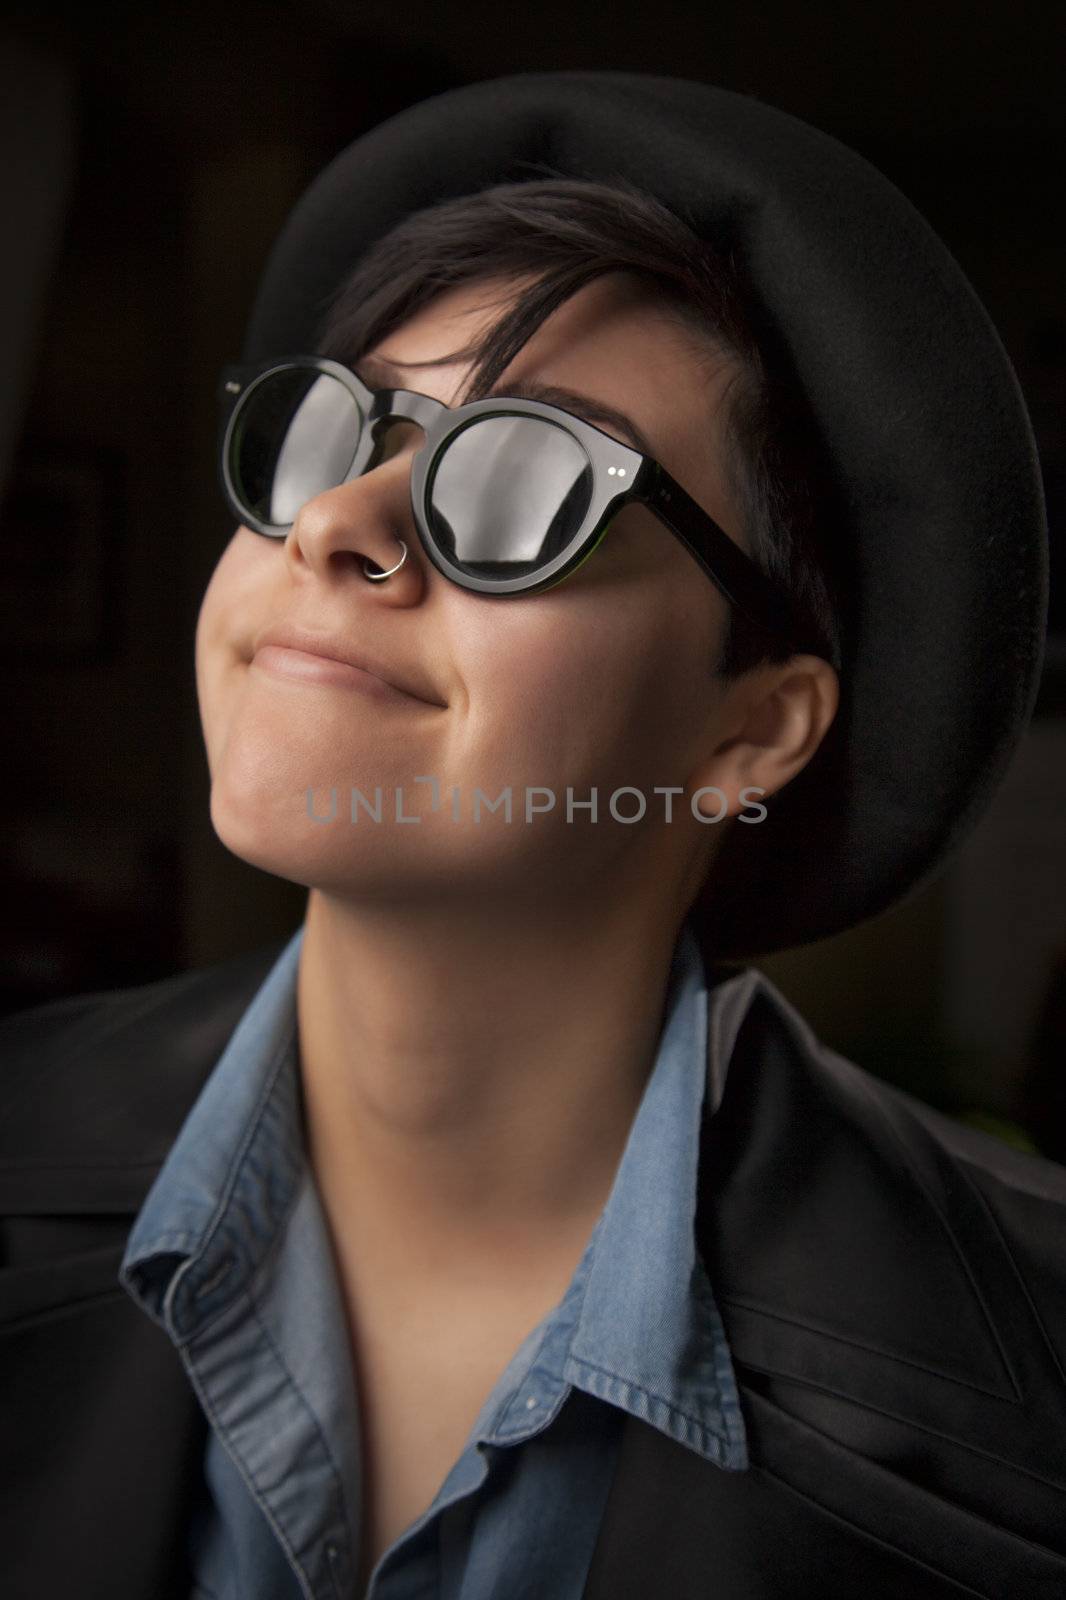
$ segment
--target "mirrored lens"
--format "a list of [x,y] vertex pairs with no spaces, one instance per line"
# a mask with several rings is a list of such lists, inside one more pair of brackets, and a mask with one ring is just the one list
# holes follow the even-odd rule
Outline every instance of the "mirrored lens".
[[432,532],[444,553],[456,565],[479,577],[517,578],[531,574],[568,548],[585,518],[591,501],[593,477],[590,460],[576,437],[552,422],[528,415],[488,416],[474,420],[450,438],[437,462],[430,484],[427,517]]
[[262,379],[249,392],[236,419],[229,447],[229,473],[239,501],[262,522],[284,526],[292,523],[307,500],[345,481],[354,459],[363,421],[353,394],[339,379],[311,368],[285,368]]

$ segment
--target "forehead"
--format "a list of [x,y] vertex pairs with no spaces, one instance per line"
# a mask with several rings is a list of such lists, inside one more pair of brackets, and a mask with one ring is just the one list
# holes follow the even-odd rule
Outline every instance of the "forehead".
[[[626,273],[610,273],[582,287],[543,321],[505,369],[494,389],[499,394],[526,382],[571,389],[632,420],[637,436],[632,441],[667,467],[703,503],[717,473],[721,405],[736,364],[707,339],[680,323],[650,285]],[[404,363],[403,384],[455,406],[464,398],[475,363],[467,357],[429,366],[471,345],[500,320],[521,291],[523,283],[489,280],[446,290],[373,347],[372,355]],[[601,419],[608,432],[621,432]]]

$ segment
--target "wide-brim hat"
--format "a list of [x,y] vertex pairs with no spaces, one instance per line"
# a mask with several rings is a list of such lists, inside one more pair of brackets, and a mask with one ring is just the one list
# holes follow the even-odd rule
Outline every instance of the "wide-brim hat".
[[834,934],[879,912],[931,877],[985,809],[1031,712],[1039,680],[1047,606],[1047,533],[1035,445],[1015,375],[994,328],[957,262],[912,205],[869,163],[831,137],[754,99],[692,81],[616,70],[516,74],[450,90],[410,107],[357,139],[326,168],[293,209],[272,250],[260,284],[243,351],[249,361],[310,350],[333,292],[371,245],[413,210],[499,184],[543,176],[539,163],[570,177],[638,183],[739,262],[759,318],[805,396],[828,459],[842,538],[844,636],[840,710],[832,730],[807,768],[770,801],[762,823],[734,826],[694,918],[708,948],[724,959],[763,954]]

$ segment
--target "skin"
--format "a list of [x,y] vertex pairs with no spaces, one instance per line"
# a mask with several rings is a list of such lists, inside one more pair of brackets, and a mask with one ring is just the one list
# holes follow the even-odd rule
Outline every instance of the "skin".
[[[487,599],[450,584],[424,556],[410,510],[409,473],[420,430],[400,423],[379,467],[306,503],[283,542],[238,528],[209,583],[197,629],[197,678],[217,833],[239,857],[310,888],[298,985],[299,1041],[310,1158],[332,1233],[350,1316],[365,1350],[437,1351],[441,1372],[461,1388],[463,1363],[488,1380],[563,1293],[609,1191],[656,1052],[670,957],[682,918],[725,831],[692,818],[687,798],[702,785],[725,790],[734,816],[746,785],[774,794],[810,760],[837,711],[837,677],[824,661],[804,655],[725,684],[710,675],[727,620],[726,602],[674,537],[642,506],[627,507],[590,560],[563,586],[522,600]],[[575,387],[631,414],[670,473],[741,543],[717,449],[716,413],[730,377],[730,365],[660,314],[636,281],[617,273],[588,285],[547,319],[504,376]],[[336,633],[419,676],[440,703],[386,702],[341,685],[281,678],[252,662],[263,629],[285,619]],[[499,283],[451,289],[383,340],[377,354],[411,363],[404,385],[455,405],[463,396],[470,364],[421,365],[460,349],[499,314]],[[414,778],[431,774],[468,797],[512,786],[519,803],[511,825],[499,814],[457,824]],[[567,823],[559,810],[524,824],[520,800],[525,784],[600,793],[601,821]],[[641,825],[612,822],[605,803],[615,787],[684,786],[668,826],[658,799]],[[346,797],[353,784],[370,797],[375,784],[404,786],[404,807],[420,824],[347,822]],[[410,549],[405,567],[382,585],[365,581],[362,558],[393,566],[400,537]],[[315,788],[323,812],[331,784],[341,795],[338,819],[324,826],[306,816],[306,789]]]

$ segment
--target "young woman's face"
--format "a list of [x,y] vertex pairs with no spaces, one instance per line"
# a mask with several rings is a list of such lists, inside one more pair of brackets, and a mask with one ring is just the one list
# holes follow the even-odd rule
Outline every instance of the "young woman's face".
[[[283,541],[237,528],[203,598],[196,639],[197,684],[212,785],[211,814],[218,835],[235,854],[290,880],[363,899],[435,893],[549,892],[627,865],[651,871],[665,848],[689,855],[712,830],[692,817],[687,794],[673,796],[673,828],[686,831],[664,847],[664,785],[689,789],[721,716],[724,693],[713,674],[727,619],[726,602],[680,544],[644,506],[627,506],[590,559],[560,586],[527,598],[482,597],[452,584],[431,565],[420,544],[410,507],[409,466],[423,435],[413,423],[395,425],[386,458],[370,473],[308,501]],[[587,285],[545,322],[503,376],[568,387],[627,414],[648,439],[656,457],[727,531],[739,537],[719,456],[718,408],[731,370],[660,314],[635,281],[619,273]],[[403,385],[454,405],[462,399],[470,364],[420,365],[464,347],[499,314],[500,282],[449,290],[382,341],[375,354],[409,363]],[[343,643],[422,698],[261,645],[269,632],[290,625]],[[618,823],[607,810],[613,792],[628,785],[648,799],[643,822]],[[398,538],[409,547],[405,565],[384,583],[367,581],[363,561],[390,568],[399,557]],[[491,802],[510,790],[513,810],[483,808],[475,821],[475,791]],[[351,821],[352,790],[372,802],[381,787],[380,823],[358,801]],[[598,791],[598,820],[585,805],[567,814],[567,788],[578,803]],[[619,812],[630,817],[640,806],[632,794],[618,799]]]

